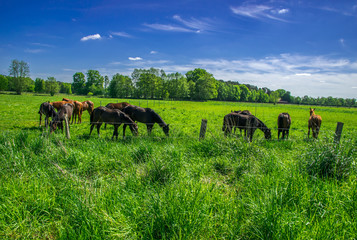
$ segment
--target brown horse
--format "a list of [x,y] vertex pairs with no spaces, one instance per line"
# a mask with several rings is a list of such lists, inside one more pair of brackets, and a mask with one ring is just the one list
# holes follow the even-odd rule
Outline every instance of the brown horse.
[[82,103],[78,101],[74,101],[73,104],[74,102],[74,109],[73,113],[72,124],[77,122],[77,123],[81,123],[81,119],[83,111],[83,105]]
[[311,127],[312,131],[313,138],[318,138],[319,131],[321,126],[322,120],[321,116],[315,114],[315,107],[314,109],[310,108],[310,117],[308,121],[308,139],[310,134],[310,129]]
[[233,127],[237,127],[241,129],[244,129],[244,136],[249,140],[247,141],[252,141],[252,138],[256,129],[260,129],[264,134],[266,139],[270,139],[271,137],[271,131],[263,122],[253,115],[249,115],[237,113],[229,113],[224,117],[222,131],[224,131],[226,135],[230,133],[231,133]]
[[89,115],[91,115],[92,111],[93,113],[94,107],[94,103],[88,100],[83,102],[82,103],[83,107],[83,111],[88,111]]
[[289,131],[291,123],[291,118],[289,114],[287,113],[280,113],[278,117],[278,140],[280,136],[280,133],[282,133],[282,139],[286,138],[285,137],[285,135],[287,139],[289,135]]
[[[165,123],[161,117],[153,110],[149,108],[142,108],[137,106],[131,105],[129,105],[123,109],[124,114],[125,113],[134,121],[145,123],[147,126],[148,135],[150,135],[154,124],[157,123],[163,130],[167,137],[168,135],[169,137],[169,125]],[[124,128],[126,127],[125,125]]]
[[42,114],[46,115],[45,116],[45,125],[46,129],[49,123],[48,121],[50,116],[53,119],[57,114],[53,106],[48,102],[45,102],[40,105],[39,113],[40,115],[39,123],[39,127],[41,127],[41,122]]
[[50,133],[51,133],[59,127],[61,129],[63,134],[63,121],[65,120],[65,116],[67,116],[69,122],[73,113],[73,108],[74,108],[73,104],[69,103],[66,103],[60,108],[57,114],[51,122],[50,125]]
[[120,103],[108,103],[105,107],[112,109],[115,109],[122,110],[126,107],[130,105],[132,105],[126,102],[122,102]]
[[66,101],[58,101],[54,102],[50,102],[50,103],[58,112],[60,109],[65,104],[69,102]]
[[95,125],[97,126],[98,137],[99,135],[100,137],[100,128],[103,123],[106,123],[114,125],[114,130],[112,138],[113,139],[115,135],[117,140],[118,138],[118,127],[123,123],[124,123],[123,132],[123,139],[125,136],[125,130],[127,125],[129,125],[129,127],[133,135],[137,136],[138,132],[138,127],[136,123],[128,116],[124,113],[121,111],[117,109],[111,109],[104,107],[100,106],[102,107],[95,108],[90,117],[91,127],[89,136],[90,136]]

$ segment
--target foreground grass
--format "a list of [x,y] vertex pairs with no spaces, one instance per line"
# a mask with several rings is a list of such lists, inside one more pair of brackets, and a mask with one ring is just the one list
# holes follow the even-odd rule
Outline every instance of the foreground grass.
[[[321,110],[326,128],[318,142],[306,139],[306,131],[294,131],[289,141],[265,141],[259,133],[252,144],[236,137],[223,138],[220,128],[222,115],[233,107],[253,107],[214,103],[196,103],[180,102],[155,106],[166,121],[173,125],[171,136],[166,138],[160,128],[154,127],[153,137],[147,137],[141,124],[139,137],[132,137],[129,132],[126,139],[111,142],[112,127],[105,131],[99,139],[95,134],[88,138],[89,124],[71,125],[71,140],[60,133],[50,135],[37,126],[37,102],[28,101],[27,111],[23,111],[22,117],[3,126],[0,135],[0,239],[221,239],[353,239],[357,237],[356,146],[357,136],[355,128],[345,123],[344,132],[340,145],[334,145],[330,132],[334,130],[336,115],[355,116],[351,109],[335,109],[339,113],[332,115],[330,124],[326,111]],[[271,126],[275,123],[275,113],[283,110],[262,105],[257,108],[257,115]],[[13,107],[0,111],[7,112],[10,119],[18,115],[21,98],[5,99]],[[201,118],[207,118],[211,124],[205,140],[198,142],[198,131]],[[289,111],[295,114],[296,129],[303,125],[302,108],[291,106]],[[22,103],[29,96],[23,96]],[[89,117],[85,114],[84,122]],[[272,118],[268,113],[273,111]]]

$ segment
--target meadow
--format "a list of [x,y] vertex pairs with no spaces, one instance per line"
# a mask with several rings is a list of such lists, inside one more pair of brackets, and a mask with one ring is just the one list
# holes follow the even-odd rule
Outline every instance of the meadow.
[[[357,239],[357,171],[356,167],[357,151],[357,108],[316,107],[316,114],[322,115],[322,126],[318,141],[307,138],[307,124],[310,106],[263,104],[209,101],[203,102],[114,99],[59,95],[51,96],[27,94],[19,95],[0,94],[1,105],[0,110],[0,239]],[[99,138],[95,130],[89,138],[89,113],[83,113],[82,124],[70,125],[71,138],[67,139],[60,131],[50,135],[48,130],[39,127],[39,105],[46,101],[58,101],[65,97],[81,101],[92,100],[96,107],[112,102],[126,101],[132,104],[154,109],[170,127],[170,137],[166,137],[159,126],[155,125],[151,136],[147,136],[146,126],[139,123],[139,137],[134,137],[129,130],[125,139],[121,137],[122,126],[119,131],[119,139],[112,141],[113,127],[102,128]],[[222,129],[223,117],[232,110],[246,110],[250,111],[272,129],[272,140],[265,140],[262,132],[257,130],[251,143],[246,142],[238,133],[225,138]],[[277,116],[282,112],[289,112],[292,118],[289,140],[277,140]],[[344,122],[343,132],[340,144],[334,144],[333,139],[337,122]],[[206,138],[199,142],[199,131],[202,118],[208,120]]]

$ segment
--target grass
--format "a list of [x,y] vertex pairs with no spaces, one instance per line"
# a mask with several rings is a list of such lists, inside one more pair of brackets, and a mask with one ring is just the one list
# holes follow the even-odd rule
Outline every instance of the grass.
[[[126,139],[110,140],[113,128],[102,129],[100,138],[95,133],[89,138],[89,115],[85,112],[82,124],[71,125],[71,140],[59,132],[48,136],[48,132],[38,127],[38,109],[41,102],[59,100],[63,96],[0,95],[0,99],[7,107],[0,110],[0,239],[225,239],[355,239],[357,235],[356,126],[356,109],[317,107],[316,113],[321,115],[323,120],[319,140],[307,139],[308,106],[213,102],[178,102],[125,100],[131,103],[155,109],[170,126],[170,137],[166,138],[159,127],[155,126],[151,137],[147,137],[145,125],[139,124],[139,137],[134,137],[128,132]],[[266,142],[262,133],[257,131],[251,144],[236,136],[224,137],[221,129],[223,116],[232,110],[249,109],[273,130],[273,140]],[[289,140],[277,141],[276,119],[279,113],[288,111],[293,121]],[[337,121],[345,121],[341,142],[338,146],[332,143]],[[205,141],[198,141],[201,118],[208,119],[208,128]],[[97,107],[118,100],[91,98]],[[71,97],[85,101],[85,97]]]

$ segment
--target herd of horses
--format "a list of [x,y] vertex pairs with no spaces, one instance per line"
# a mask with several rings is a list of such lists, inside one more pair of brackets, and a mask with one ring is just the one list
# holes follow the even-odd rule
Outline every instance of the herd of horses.
[[[123,123],[123,137],[125,137],[125,130],[128,125],[133,135],[138,136],[138,126],[136,122],[146,123],[148,135],[150,135],[155,122],[162,128],[164,133],[169,137],[169,126],[155,111],[150,108],[144,108],[130,104],[126,102],[116,103],[110,103],[105,106],[94,108],[93,102],[89,101],[81,102],[65,98],[61,101],[53,102],[45,102],[41,104],[39,112],[40,116],[40,121],[39,125],[41,126],[41,121],[42,115],[45,115],[45,124],[46,128],[50,125],[50,134],[58,128],[63,131],[63,122],[67,116],[69,123],[72,118],[72,123],[81,123],[82,112],[87,111],[90,115],[90,135],[96,125],[98,136],[100,136],[100,129],[103,123],[106,125],[110,124],[114,126],[114,130],[112,138],[118,139],[118,128]],[[226,136],[239,128],[241,134],[244,129],[244,136],[248,141],[252,141],[253,135],[258,128],[263,132],[266,139],[271,139],[271,130],[259,119],[248,110],[238,111],[234,111],[224,116],[222,130]],[[282,133],[282,139],[288,138],[291,124],[291,118],[289,113],[284,112],[279,114],[277,122],[278,128],[278,140],[280,137]],[[311,128],[313,138],[317,138],[320,130],[322,120],[321,116],[315,114],[315,109],[310,108],[310,117],[308,121],[308,139],[310,136],[310,130]],[[49,118],[53,119],[49,124]]]

